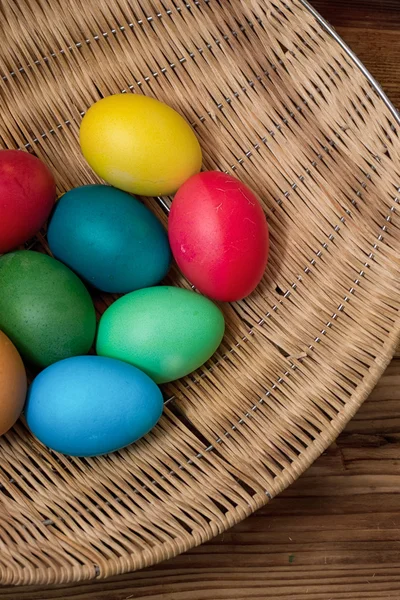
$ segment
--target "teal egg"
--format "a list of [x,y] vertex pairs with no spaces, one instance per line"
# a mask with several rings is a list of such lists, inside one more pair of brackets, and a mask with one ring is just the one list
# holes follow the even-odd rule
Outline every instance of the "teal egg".
[[224,334],[225,324],[223,315],[216,305],[208,299],[192,291],[168,286],[160,286],[133,292],[121,298],[108,308],[101,318],[97,341],[97,354],[119,359],[132,364],[144,371],[158,383],[163,383],[181,378],[195,370],[210,358],[220,344]]
[[95,356],[80,356],[61,361],[47,368],[37,376],[30,388],[25,409],[26,421],[32,433],[44,444],[54,450],[71,456],[92,456],[110,453],[128,445],[139,439],[153,428],[162,414],[163,402],[161,391],[149,377],[135,367],[117,360]]
[[55,258],[66,264],[82,278],[93,286],[105,292],[116,293],[125,293],[157,284],[167,275],[171,261],[171,254],[167,234],[161,223],[151,211],[135,198],[120,190],[104,185],[88,185],[69,190],[58,202],[48,228],[48,244]]

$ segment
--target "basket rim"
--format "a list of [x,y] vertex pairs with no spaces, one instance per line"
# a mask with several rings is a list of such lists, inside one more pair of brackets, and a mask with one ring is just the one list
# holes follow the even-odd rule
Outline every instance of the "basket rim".
[[[301,466],[296,472],[297,477],[292,476],[290,481],[286,480],[283,484],[283,478],[279,476],[276,480],[279,490],[273,497],[267,489],[263,496],[257,495],[253,496],[254,504],[249,509],[247,514],[243,517],[243,511],[231,514],[220,533],[236,525],[264,506],[271,500],[287,488],[315,462],[344,429],[357,412],[364,402],[370,395],[393,358],[400,340],[400,322],[392,330],[385,345],[386,351],[383,358],[375,361],[367,376],[351,396],[352,402],[348,402],[342,413],[331,423],[330,427],[324,430],[316,441],[320,442],[318,447],[310,446],[297,458]],[[299,0],[300,4],[313,15],[319,24],[341,47],[364,75],[389,110],[396,121],[400,126],[400,114],[379,83],[372,75],[355,53],[323,16],[306,0]],[[193,542],[181,543],[179,549],[168,550],[168,558],[162,559],[163,563],[199,545]],[[139,566],[135,565],[135,571],[158,564],[152,560],[141,558]],[[210,526],[201,544],[210,541],[215,535]],[[120,562],[121,569],[114,575],[120,575],[130,571],[126,567],[126,560]],[[281,478],[282,483],[278,484]]]
[[[222,533],[267,504],[270,500],[289,486],[312,465],[338,436],[368,397],[392,359],[400,339],[400,318],[394,325],[386,340],[380,356],[376,358],[368,373],[352,394],[343,410],[304,452],[298,456],[296,473],[284,472],[275,479],[277,491],[273,496],[266,490],[264,494],[258,493],[253,496],[253,501],[244,514],[243,507],[239,510],[233,510],[226,515],[218,533]],[[306,0],[298,0],[299,4],[313,16],[321,27],[334,39],[362,73],[384,103],[399,126],[400,124],[400,114],[383,89],[362,62],[325,18]],[[169,543],[164,545],[164,556],[160,551],[158,561],[148,554],[131,555],[128,561],[126,557],[118,560],[117,566],[111,575],[119,575],[144,568],[175,557],[195,547],[198,543],[193,536],[189,536],[173,545]],[[75,567],[66,578],[62,573],[57,574],[52,569],[33,572],[26,570],[18,585],[39,585],[62,584],[101,579],[100,569],[94,564],[92,569],[85,567]],[[210,541],[215,535],[213,528],[208,524],[200,543]]]

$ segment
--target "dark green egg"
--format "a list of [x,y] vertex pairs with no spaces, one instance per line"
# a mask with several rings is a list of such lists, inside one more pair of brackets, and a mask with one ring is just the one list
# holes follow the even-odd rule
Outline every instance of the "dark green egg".
[[13,342],[25,359],[43,368],[68,357],[86,354],[92,346],[96,328],[95,311],[90,295],[81,280],[67,267],[58,261],[46,255],[31,251],[17,251],[0,257],[0,328]]

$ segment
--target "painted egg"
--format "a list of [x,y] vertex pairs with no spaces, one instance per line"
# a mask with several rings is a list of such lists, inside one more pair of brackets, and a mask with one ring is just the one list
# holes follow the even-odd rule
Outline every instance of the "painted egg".
[[56,451],[73,456],[92,456],[106,454],[122,448],[141,438],[153,428],[161,416],[163,408],[163,399],[160,390],[150,378],[138,369],[121,361],[95,356],[84,356],[66,359],[47,368],[37,376],[29,390],[25,412],[26,420],[31,431],[43,444]]
[[100,100],[90,107],[82,121],[80,131],[80,141],[83,154],[94,171],[108,183],[127,192],[148,196],[168,195],[174,193],[184,181],[201,169],[202,155],[199,143],[192,129],[182,116],[169,106],[152,98],[137,94],[128,93],[109,96]]
[[95,311],[90,295],[82,282],[73,272],[60,262],[46,255],[31,251],[20,251],[4,255],[0,259],[0,327],[13,342],[23,357],[35,364],[45,367],[59,360],[88,352],[94,340],[96,324]]
[[58,202],[48,229],[48,242],[53,255],[68,266],[89,283],[102,291],[114,293],[124,293],[157,284],[168,272],[171,260],[171,255],[167,233],[160,222],[151,211],[135,198],[120,190],[105,185],[89,185],[74,189],[66,193]]
[[174,287],[162,286],[137,291],[122,297],[107,309],[100,321],[97,343],[97,354],[116,358],[131,363],[144,371],[158,383],[163,383],[180,378],[194,371],[210,358],[222,341],[225,325],[222,313],[210,300],[191,291]]
[[0,150],[0,254],[7,252],[22,244],[35,235],[43,226],[49,215],[56,199],[56,187],[54,177],[46,165],[39,159],[29,153],[17,150]]
[[191,178],[181,187],[173,200],[169,218],[169,240],[174,257],[181,271],[200,292],[216,300],[229,302],[240,300],[247,296],[256,288],[263,276],[267,264],[269,251],[269,233],[266,218],[260,203],[252,191],[237,179],[221,172],[203,172]]
[[24,366],[21,358],[15,347],[6,335],[0,331],[0,435],[2,435],[10,429],[18,419],[23,408],[26,396],[27,386],[27,380]]

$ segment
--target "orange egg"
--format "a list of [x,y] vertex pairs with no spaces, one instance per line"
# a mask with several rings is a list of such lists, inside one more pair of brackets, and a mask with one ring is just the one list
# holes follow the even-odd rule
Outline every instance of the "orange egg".
[[21,357],[13,344],[4,333],[0,331],[0,435],[4,434],[12,427],[19,417],[24,405],[27,389],[27,381],[25,369]]

